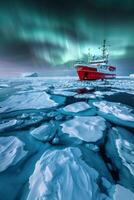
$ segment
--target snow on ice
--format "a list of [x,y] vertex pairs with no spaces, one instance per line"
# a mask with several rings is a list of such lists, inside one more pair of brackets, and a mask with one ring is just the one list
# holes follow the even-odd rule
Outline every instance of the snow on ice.
[[46,141],[50,141],[54,136],[56,132],[57,127],[55,123],[51,121],[50,123],[46,123],[38,127],[31,131],[31,135],[37,139],[45,142]]
[[103,131],[105,130],[106,126],[105,121],[102,117],[98,116],[93,116],[85,117],[75,116],[74,119],[67,121],[62,124],[61,123],[62,128],[62,132],[65,133],[69,134],[71,137],[75,137],[80,139],[81,140],[88,142],[95,142],[103,137]]
[[32,175],[29,180],[29,192],[27,200],[40,199],[50,199],[65,200],[63,199],[70,200],[76,200],[76,199],[80,200],[84,199],[85,200],[90,200],[88,199],[97,200],[102,199],[108,197],[101,192],[97,183],[99,176],[96,170],[88,166],[84,161],[80,159],[81,151],[77,148],[66,148],[63,150],[55,150],[44,153],[40,159],[36,164],[35,169]]
[[54,107],[58,105],[58,103],[57,103],[51,99],[50,100],[50,95],[45,92],[35,92],[33,93],[29,93],[17,95],[14,95],[10,97],[6,100],[2,102],[0,102],[0,108],[1,106],[0,111],[1,113],[6,112],[18,110],[29,109],[38,109],[49,108]]
[[133,192],[134,190],[134,135],[130,132],[124,129],[124,128],[116,127],[118,128],[114,128],[109,131],[108,138],[106,146],[106,152],[108,157],[110,158],[113,165],[117,170],[119,174],[119,182],[126,187],[130,188]]
[[77,94],[76,92],[68,91],[61,89],[55,89],[53,92],[53,94],[65,96],[73,96]]
[[88,104],[85,102],[75,102],[77,103],[70,104],[64,107],[63,110],[63,111],[67,113],[67,112],[71,112],[76,113],[87,110],[88,109],[92,107],[88,105],[90,104]]
[[10,128],[15,127],[16,123],[17,125],[17,120],[15,119],[11,119],[13,120],[5,121],[2,123],[0,123],[0,132]]
[[120,103],[104,101],[97,101],[92,104],[97,107],[99,110],[98,114],[102,115],[105,118],[109,120],[118,124],[124,125],[132,127],[134,127],[134,114],[132,113],[133,109],[128,107],[128,106],[125,105]]
[[24,145],[22,141],[20,141],[17,137],[11,136],[7,137],[0,137],[0,172],[1,172],[7,169],[7,168],[16,164],[26,156],[27,153],[28,152],[23,149]]
[[127,189],[124,187],[118,184],[117,184],[115,188],[115,192],[113,196],[113,200],[133,200],[134,198],[134,194],[128,189]]

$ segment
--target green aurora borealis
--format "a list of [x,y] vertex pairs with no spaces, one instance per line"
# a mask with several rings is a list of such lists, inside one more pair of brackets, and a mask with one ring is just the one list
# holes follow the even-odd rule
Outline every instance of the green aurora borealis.
[[134,4],[133,0],[122,1],[120,0],[97,0],[69,1],[58,0],[20,1],[15,1],[6,1],[0,4],[0,68],[1,72],[8,73],[12,71],[38,71],[38,69],[44,70],[53,68],[58,69],[63,67],[66,68],[71,68],[71,63],[76,60],[85,58],[89,47],[90,47],[92,53],[99,53],[98,48],[105,37],[110,45],[110,57],[111,63],[119,66],[118,71],[119,75],[134,73]]

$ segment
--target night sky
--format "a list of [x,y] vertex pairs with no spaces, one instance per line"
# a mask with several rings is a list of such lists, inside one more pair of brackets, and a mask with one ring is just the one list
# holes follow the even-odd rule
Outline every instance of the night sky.
[[92,54],[99,54],[98,46],[101,46],[103,39],[106,39],[110,46],[109,53],[110,51],[110,63],[118,67],[117,71],[118,75],[128,75],[134,72],[134,0],[67,0],[69,1],[61,0],[24,0],[26,1],[14,0],[8,1],[4,0],[4,2],[0,2],[0,76],[15,76],[24,72],[38,72],[46,75],[51,70],[59,72],[63,74],[67,72],[67,69],[71,70],[73,68],[72,63],[77,60],[83,60],[87,58],[88,48],[90,47]]

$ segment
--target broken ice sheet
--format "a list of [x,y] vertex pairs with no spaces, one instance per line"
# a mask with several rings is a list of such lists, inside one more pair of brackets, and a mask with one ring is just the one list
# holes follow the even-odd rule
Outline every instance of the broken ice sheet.
[[32,93],[26,93],[18,95],[14,95],[10,97],[6,100],[2,102],[0,102],[0,113],[13,111],[27,109],[38,109],[49,108],[54,107],[58,105],[58,103],[57,103],[51,99],[50,95],[45,92],[36,92]]
[[128,106],[125,105],[120,103],[104,101],[95,101],[97,102],[93,102],[93,105],[97,107],[98,109],[98,114],[103,116],[106,119],[111,120],[109,121],[114,122],[120,125],[131,126],[129,127],[134,127],[134,118],[133,109],[128,107]]
[[66,90],[60,89],[55,89],[53,92],[53,94],[65,96],[73,96],[77,94],[78,93]]
[[61,124],[62,128],[62,132],[67,134],[71,137],[75,137],[80,139],[81,140],[88,142],[95,142],[101,139],[103,136],[104,131],[106,127],[105,120],[105,119],[99,116],[87,116],[89,117],[81,116],[77,116],[70,120],[69,120]]
[[113,128],[109,131],[106,145],[106,154],[108,158],[110,158],[111,161],[113,166],[116,168],[119,175],[119,180],[118,182],[126,187],[130,188],[133,192],[134,190],[134,135],[130,132],[123,128],[117,127],[118,128]]
[[[133,117],[133,102],[130,103],[129,97],[133,100],[134,85],[134,81],[130,80],[123,80],[118,79],[103,81],[77,81],[77,79],[61,79],[55,78],[47,79],[43,78],[17,79],[0,80],[1,87],[0,92],[0,109],[1,113],[0,118],[0,126],[1,130],[0,137],[4,138],[15,137],[23,143],[21,149],[16,141],[14,145],[7,141],[6,140],[4,159],[6,156],[6,162],[10,161],[4,166],[8,167],[0,173],[0,196],[5,200],[25,199],[29,198],[34,199],[42,196],[49,200],[54,197],[58,199],[66,197],[71,198],[68,200],[89,199],[90,194],[92,194],[90,200],[125,200],[133,198],[134,178],[133,174],[133,139],[128,137],[132,134],[133,119],[130,122],[130,117]],[[98,108],[97,103],[102,102],[102,98],[106,98],[108,103],[104,104],[108,110],[108,113],[99,111],[104,107]],[[55,136],[51,124],[51,120],[58,125]],[[92,107],[82,111],[81,101]],[[75,124],[78,116],[82,118],[79,122],[79,128]],[[70,109],[65,113],[61,113],[61,109],[68,107]],[[65,133],[68,121],[70,129],[70,133]],[[88,119],[87,122],[83,121],[83,116],[90,117],[96,117]],[[10,155],[6,145],[10,143],[11,153]],[[104,119],[97,122],[98,115]],[[124,104],[113,103],[114,99],[119,102]],[[65,125],[63,134],[61,124]],[[111,128],[116,125],[117,132]],[[123,92],[131,94],[125,96]],[[117,124],[126,128],[117,127]],[[23,152],[28,153],[23,157]],[[91,125],[96,122],[97,126]],[[126,104],[132,106],[132,108],[127,106]],[[29,133],[34,132],[34,136]],[[76,151],[70,147],[75,147]],[[92,87],[95,91],[91,92]],[[41,108],[46,110],[37,110]],[[92,108],[95,112],[91,112]],[[83,115],[86,111],[87,115]],[[42,127],[45,123],[46,127]],[[79,104],[74,104],[75,101]],[[25,107],[25,110],[20,110]],[[74,105],[77,105],[76,109]]]
[[26,156],[27,153],[28,152],[23,149],[24,145],[25,144],[16,137],[14,136],[11,136],[7,137],[0,137],[0,172],[1,172],[7,169],[7,168],[16,164],[22,159]]
[[98,172],[94,169],[90,167],[80,158],[81,154],[80,149],[76,148],[64,148],[66,149],[48,151],[42,155],[40,159],[36,163],[35,169],[29,180],[29,191],[28,195],[27,200],[40,199],[44,199],[48,200],[53,199],[62,200],[66,198],[68,200],[83,200],[81,199],[88,200],[90,199],[95,200],[106,199],[108,196],[100,191],[98,183],[99,176]]
[[113,195],[113,200],[134,200],[134,193],[133,193],[128,189],[118,184],[115,186],[115,191]]
[[15,119],[11,119],[13,120],[4,121],[3,120],[1,124],[0,122],[0,132],[6,130],[7,129],[11,129],[9,128],[15,127],[16,123],[17,125],[17,120]]
[[75,102],[77,103],[70,104],[64,107],[62,110],[67,113],[69,112],[76,113],[87,110],[88,109],[92,107],[88,105],[90,104],[88,104],[85,102]]
[[50,141],[54,136],[56,132],[57,127],[56,122],[55,124],[52,120],[51,122],[42,124],[42,125],[36,128],[31,131],[31,135],[35,138],[42,141],[47,142],[45,141]]

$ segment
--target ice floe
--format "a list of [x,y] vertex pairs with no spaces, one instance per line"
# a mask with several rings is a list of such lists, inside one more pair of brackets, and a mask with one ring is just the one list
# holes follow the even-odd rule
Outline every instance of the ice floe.
[[3,84],[5,83],[1,84],[0,82],[0,88],[6,88],[10,86],[7,84]]
[[105,96],[110,96],[116,94],[114,93],[118,93],[114,91],[96,91],[93,93],[97,96],[95,97],[101,97],[101,98]]
[[85,102],[83,101],[79,101],[81,102],[76,102],[68,105],[60,109],[59,108],[59,112],[65,115],[80,116],[92,116],[96,115],[96,109],[92,104],[92,106]]
[[87,94],[79,94],[75,95],[75,98],[82,99],[95,99],[96,97],[96,95],[95,94],[91,94],[85,93]]
[[48,113],[47,114],[48,119],[49,117],[52,118],[57,116],[58,114],[58,112],[54,111],[52,111]]
[[16,119],[12,119],[12,120],[2,122],[1,124],[0,122],[0,132],[5,130],[9,128],[15,127],[16,123],[17,125],[17,120]]
[[[28,113],[24,113],[17,115],[17,112],[13,113],[3,113],[3,114],[5,118],[7,117],[7,119],[2,119],[1,118],[0,127],[0,132],[2,132],[6,130],[7,130],[11,131],[20,129],[24,128],[28,127],[27,128],[33,125],[35,125],[42,122],[41,121],[46,118],[45,113],[41,112],[34,113],[30,112]],[[8,117],[12,117],[15,119],[8,119]]]
[[111,88],[117,88],[122,90],[123,89],[127,91],[128,90],[133,90],[134,80],[129,78],[130,77],[123,79],[110,80],[109,85]]
[[105,118],[120,125],[124,125],[132,127],[134,127],[134,118],[133,109],[132,109],[125,105],[120,103],[104,101],[97,101],[92,103],[94,104],[92,105],[96,106],[99,110],[98,114],[103,116]]
[[66,90],[60,89],[55,89],[53,92],[53,94],[65,96],[69,97],[67,96],[73,96],[77,94],[78,93]]
[[14,95],[10,97],[6,100],[2,102],[0,102],[0,113],[5,112],[13,111],[15,110],[32,109],[38,109],[49,108],[59,105],[54,100],[50,99],[50,95],[45,92],[36,92],[32,93],[26,93],[18,95]]
[[77,103],[70,104],[64,107],[63,110],[65,112],[71,112],[76,113],[87,110],[88,109],[92,107],[88,105],[90,104],[88,104],[85,102],[75,102]]
[[68,135],[72,137],[79,138],[81,140],[88,142],[95,142],[99,140],[103,137],[103,133],[106,127],[105,120],[105,119],[99,116],[87,116],[89,117],[81,116],[77,116],[70,120],[69,120],[61,124],[62,128],[62,132],[65,133],[70,134]]
[[31,135],[37,139],[45,142],[46,141],[50,141],[54,136],[56,132],[57,126],[52,120],[51,122],[47,123],[44,124],[38,127],[31,131]]
[[98,172],[100,176],[108,180],[112,183],[114,183],[113,179],[107,167],[107,165],[102,158],[102,157],[100,153],[100,148],[96,149],[96,147],[98,146],[94,145],[94,149],[92,144],[93,143],[87,143],[84,145],[82,144],[78,146],[78,145],[75,147],[79,147],[82,153],[81,159],[85,161],[89,166],[93,168]]
[[44,153],[40,159],[36,164],[35,169],[29,180],[29,190],[30,190],[28,195],[27,200],[40,199],[44,199],[48,200],[52,199],[63,200],[63,199],[70,200],[77,200],[75,199],[82,200],[80,199],[89,200],[99,200],[108,197],[100,191],[97,181],[98,181],[99,175],[96,170],[90,167],[80,158],[82,152],[77,148],[66,148],[63,150],[55,150]]
[[0,172],[1,172],[7,169],[7,168],[16,164],[26,156],[27,153],[28,152],[23,149],[24,147],[24,143],[17,138],[18,137],[12,136],[8,136],[10,137],[0,137]]
[[41,113],[39,112],[40,113],[35,114],[37,113],[30,113],[25,119],[24,117],[25,115],[24,114],[19,118],[18,116],[17,120],[19,121],[17,127],[16,125],[15,129],[19,129],[32,126],[33,125],[40,123],[42,120],[43,122],[43,120],[45,116]]
[[108,135],[108,138],[106,146],[106,152],[108,157],[110,158],[113,165],[118,171],[119,175],[119,182],[124,185],[124,186],[129,188],[134,191],[134,137],[132,133],[123,128],[118,127],[116,128],[111,129]]
[[134,193],[133,193],[128,189],[118,184],[115,186],[115,191],[113,196],[113,200],[134,200]]

